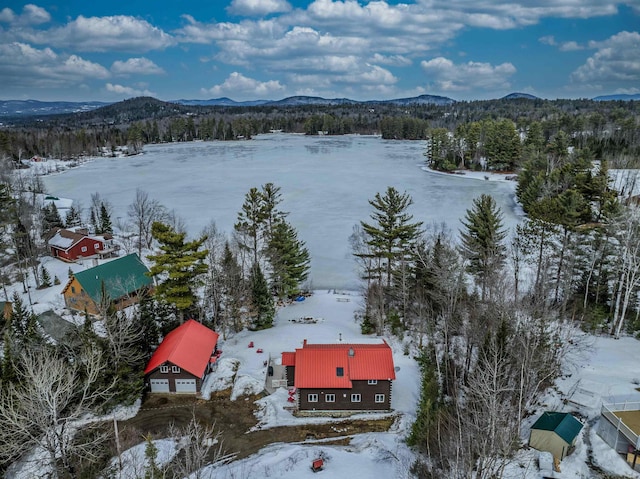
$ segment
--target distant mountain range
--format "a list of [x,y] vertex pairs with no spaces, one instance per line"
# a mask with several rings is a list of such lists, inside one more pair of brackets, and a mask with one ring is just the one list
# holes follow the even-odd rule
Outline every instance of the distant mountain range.
[[640,101],[640,94],[615,94],[613,95],[607,95],[594,97],[593,100],[598,101]]
[[49,102],[34,100],[6,100],[0,102],[0,117],[5,116],[28,116],[62,114],[83,112],[93,110],[110,104],[111,103],[94,101],[88,102],[71,102],[61,101]]
[[[368,105],[383,104],[406,105],[433,105],[444,106],[453,104],[457,101],[447,97],[432,95],[421,95],[416,97],[382,100],[358,101],[345,98],[326,99],[321,97],[303,96],[295,96],[277,100],[234,101],[226,97],[202,100],[182,99],[159,103],[199,107],[213,106],[226,107],[243,107],[272,106],[287,107],[310,105],[322,105],[331,106],[361,104]],[[112,105],[113,103],[93,101],[85,102],[75,102],[59,101],[49,102],[34,100],[0,100],[0,118],[7,117],[46,116],[52,115],[88,112],[104,106]],[[621,94],[594,97],[595,101],[622,101],[640,100],[640,94],[630,95]],[[504,100],[525,99],[536,100],[540,98],[530,94],[515,92],[500,98]]]
[[540,99],[540,98],[530,94],[518,92],[514,92],[503,97],[500,99],[508,100],[517,99],[521,99],[536,100]]

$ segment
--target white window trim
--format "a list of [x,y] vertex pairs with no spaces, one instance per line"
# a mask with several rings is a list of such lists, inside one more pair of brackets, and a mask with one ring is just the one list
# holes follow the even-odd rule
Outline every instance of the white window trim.
[[94,245],[94,249],[96,249],[96,250],[100,249],[100,245],[99,243],[95,243]]
[[357,403],[361,402],[361,394],[357,393],[353,393],[355,394],[351,394],[351,402],[353,402]]
[[172,373],[180,373],[181,371],[180,367],[174,365],[170,368],[172,369]]
[[318,401],[318,394],[311,393],[309,394],[308,395],[308,402],[311,403],[317,403]]
[[383,394],[376,394],[374,397],[375,404],[376,403],[384,403],[385,401],[385,395]]
[[377,385],[378,381],[374,379],[369,379],[367,383],[369,385]]
[[164,366],[160,366],[160,373],[168,373],[169,371],[169,367],[166,365],[162,365]]
[[336,402],[335,401],[335,394],[331,393],[325,395],[325,402],[332,403]]
[[87,248],[86,246],[82,246],[81,248],[81,252],[87,252]]

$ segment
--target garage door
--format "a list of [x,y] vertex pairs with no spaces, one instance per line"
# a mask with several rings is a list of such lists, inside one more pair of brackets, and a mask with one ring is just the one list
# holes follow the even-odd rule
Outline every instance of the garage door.
[[152,379],[150,380],[151,392],[169,392],[169,380],[167,379]]
[[175,382],[176,389],[176,393],[196,393],[196,379],[176,379]]

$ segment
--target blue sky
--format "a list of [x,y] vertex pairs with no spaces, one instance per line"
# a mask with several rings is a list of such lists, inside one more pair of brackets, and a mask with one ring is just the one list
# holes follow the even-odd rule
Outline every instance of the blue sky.
[[427,94],[443,95],[459,100],[497,98],[518,90],[546,98],[582,98],[615,93],[640,93],[640,0],[513,0],[509,3],[491,0],[340,1],[328,0],[224,0],[192,1],[140,0],[97,2],[60,0],[35,3],[12,2],[0,9],[0,99],[81,100],[116,101],[145,94],[164,100],[229,97],[234,100],[279,99],[294,95],[310,95],[328,98],[345,97],[358,100],[399,98]]

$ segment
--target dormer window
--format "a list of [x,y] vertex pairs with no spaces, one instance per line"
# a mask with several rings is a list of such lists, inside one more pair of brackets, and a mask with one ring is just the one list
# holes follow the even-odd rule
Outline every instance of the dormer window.
[[343,377],[344,375],[344,368],[342,367],[337,367],[336,369],[336,373],[337,377]]
[[169,371],[169,367],[166,365],[164,365],[160,367],[160,373],[168,373]]

